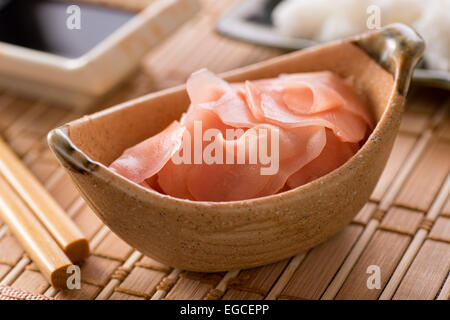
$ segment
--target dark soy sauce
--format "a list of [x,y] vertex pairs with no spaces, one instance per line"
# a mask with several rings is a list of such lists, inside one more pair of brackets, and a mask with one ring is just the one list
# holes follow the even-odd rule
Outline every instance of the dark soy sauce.
[[[0,0],[0,41],[20,46],[54,54],[69,58],[77,58],[86,53],[132,18],[137,13],[116,8],[80,2],[52,0]],[[81,9],[80,22],[81,29],[69,29],[65,23],[71,14],[66,12],[67,8],[75,3]]]

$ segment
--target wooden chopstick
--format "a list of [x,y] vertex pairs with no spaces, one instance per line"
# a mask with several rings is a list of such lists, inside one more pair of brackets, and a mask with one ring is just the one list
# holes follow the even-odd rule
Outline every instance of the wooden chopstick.
[[32,213],[28,207],[24,204],[18,196],[4,180],[0,178],[0,216],[23,247],[30,257],[36,264],[42,273],[51,284],[57,289],[67,288],[67,279],[71,275],[67,273],[67,269],[72,263],[55,241]]
[[89,255],[89,243],[74,223],[26,167],[2,139],[0,137],[0,173],[31,210],[32,212],[55,240],[72,262],[77,262],[85,258]]

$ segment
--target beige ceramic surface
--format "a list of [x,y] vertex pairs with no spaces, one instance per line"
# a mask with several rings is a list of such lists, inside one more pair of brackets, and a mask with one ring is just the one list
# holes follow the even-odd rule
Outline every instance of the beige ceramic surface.
[[[132,10],[140,10],[138,14],[91,50],[79,58],[73,59],[66,58],[51,54],[0,42],[0,87],[27,95],[47,99],[62,105],[73,107],[84,107],[96,101],[99,97],[117,86],[124,78],[135,70],[148,50],[155,45],[184,22],[188,20],[199,8],[197,0],[136,0],[127,2],[122,2],[120,6]],[[103,5],[118,5],[119,1],[115,0],[82,0],[90,2],[96,2]]]
[[353,76],[359,93],[369,104],[378,123],[368,140],[358,153],[343,166],[319,179],[293,190],[262,198],[242,201],[217,203],[182,200],[147,190],[111,172],[106,167],[127,148],[160,131],[187,109],[189,102],[184,86],[148,95],[68,124],[51,132],[49,136],[50,145],[84,197],[101,219],[119,236],[141,252],[166,264],[182,269],[209,272],[251,267],[279,260],[291,256],[325,241],[348,224],[367,201],[385,165],[397,133],[413,68],[423,51],[423,42],[414,31],[403,25],[392,25],[373,33],[293,53],[228,73],[224,77],[231,81],[272,77],[282,73],[331,70],[343,77]]

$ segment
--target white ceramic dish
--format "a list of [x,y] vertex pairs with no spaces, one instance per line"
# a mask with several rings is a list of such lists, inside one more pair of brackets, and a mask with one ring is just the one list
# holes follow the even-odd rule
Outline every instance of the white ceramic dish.
[[137,11],[136,15],[93,48],[78,58],[68,58],[3,42],[0,42],[0,87],[26,95],[47,99],[62,105],[73,107],[80,107],[89,105],[116,86],[128,75],[136,69],[142,58],[147,51],[192,16],[199,8],[198,0],[143,0],[129,1],[107,0],[83,0],[103,5],[118,6]]

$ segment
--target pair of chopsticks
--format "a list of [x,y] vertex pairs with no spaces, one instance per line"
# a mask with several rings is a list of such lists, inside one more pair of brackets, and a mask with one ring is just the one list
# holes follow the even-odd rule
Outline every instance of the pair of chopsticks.
[[28,254],[51,284],[58,289],[67,287],[66,281],[71,274],[67,274],[67,268],[73,264],[89,256],[89,243],[74,223],[8,146],[0,137],[0,217],[8,226],[13,234],[17,238]]

